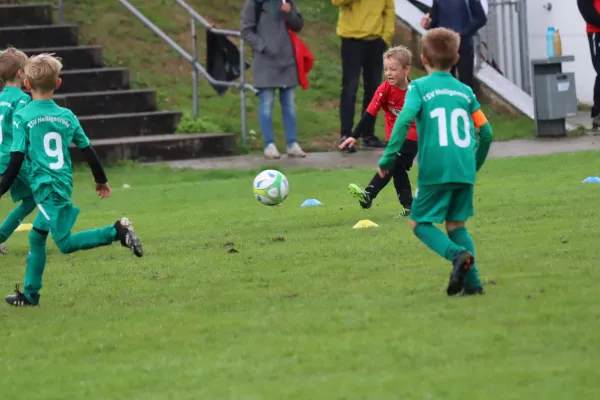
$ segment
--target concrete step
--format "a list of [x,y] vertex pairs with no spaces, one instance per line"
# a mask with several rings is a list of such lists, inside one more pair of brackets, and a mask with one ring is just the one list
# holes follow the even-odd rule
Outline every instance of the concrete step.
[[79,120],[85,132],[90,139],[102,139],[137,136],[144,136],[160,134],[167,132],[174,132],[177,125],[181,118],[181,112],[171,111],[155,111],[151,112],[130,113],[82,116]]
[[120,90],[118,91],[86,92],[63,94],[57,94],[54,98],[57,104],[70,109],[78,116],[105,114],[131,113],[156,111],[156,92],[152,90]]
[[47,47],[70,46],[74,46],[78,44],[78,26],[74,24],[55,24],[53,25],[21,26],[4,27],[0,28],[0,47],[4,48],[10,45],[19,48],[34,48]]
[[[91,141],[101,161],[105,163],[112,163],[122,160],[135,160],[141,162],[157,162],[200,158],[230,155],[234,154],[236,147],[236,136],[232,134],[164,134],[160,135],[127,137],[111,139],[100,139]],[[85,162],[81,151],[74,147],[70,147],[73,162],[78,163]]]
[[53,23],[52,12],[52,4],[0,4],[0,26],[3,27],[15,26],[34,25],[49,25]]
[[87,69],[65,70],[61,73],[62,84],[57,94],[94,91],[119,90],[125,90],[130,88],[129,70],[125,68],[99,68],[95,69]]
[[86,69],[99,68],[103,66],[103,54],[101,46],[92,45],[90,46],[39,47],[21,48],[28,56],[31,56],[43,53],[53,53],[62,59],[63,67],[64,70]]

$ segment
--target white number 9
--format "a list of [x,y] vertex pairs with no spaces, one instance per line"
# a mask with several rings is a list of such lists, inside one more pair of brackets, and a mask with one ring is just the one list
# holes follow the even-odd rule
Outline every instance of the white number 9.
[[[49,164],[49,167],[54,170],[61,169],[64,165],[64,156],[62,148],[62,139],[60,135],[56,132],[49,132],[43,137],[44,143],[44,147],[45,153],[50,157],[55,158],[58,160]],[[54,142],[54,147],[53,145],[51,149],[51,142]]]

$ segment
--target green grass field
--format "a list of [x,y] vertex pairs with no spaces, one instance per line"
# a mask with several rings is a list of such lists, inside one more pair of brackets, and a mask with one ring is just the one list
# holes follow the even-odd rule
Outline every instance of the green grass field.
[[[600,186],[579,184],[584,177],[597,174],[597,152],[487,161],[476,188],[476,217],[468,224],[477,245],[479,263],[487,295],[471,298],[449,298],[444,294],[450,266],[419,243],[410,232],[405,219],[394,219],[398,208],[392,187],[383,191],[374,208],[365,212],[346,194],[348,182],[366,183],[374,170],[286,171],[291,187],[290,197],[278,208],[263,207],[251,195],[251,183],[256,171],[223,171],[203,172],[125,165],[107,170],[115,193],[106,201],[97,200],[89,171],[77,172],[74,202],[83,209],[75,231],[110,224],[123,215],[130,216],[145,244],[146,256],[139,260],[118,245],[64,256],[51,243],[40,307],[28,310],[0,306],[0,360],[5,369],[0,376],[0,398],[79,399],[487,399],[592,399],[600,395],[597,379],[597,340],[600,323],[597,254]],[[7,242],[11,253],[1,258],[0,287],[7,295],[22,278],[28,249],[26,233],[17,233]],[[367,218],[381,225],[375,229],[351,230],[356,221]],[[314,197],[322,201],[324,207],[300,208],[302,200]],[[6,215],[12,205],[8,198],[0,201],[0,215]]]

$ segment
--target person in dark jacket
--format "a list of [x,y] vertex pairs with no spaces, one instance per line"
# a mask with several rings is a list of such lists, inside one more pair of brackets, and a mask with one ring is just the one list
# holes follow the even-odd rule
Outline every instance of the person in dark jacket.
[[420,25],[425,29],[431,29],[439,27],[447,28],[459,33],[461,40],[459,51],[460,58],[457,64],[453,68],[451,72],[463,83],[473,88],[474,64],[474,44],[473,37],[487,22],[487,17],[480,0],[434,0],[432,6],[430,15],[425,15],[422,20]]
[[294,32],[299,32],[303,27],[304,21],[294,2],[289,0],[246,0],[241,15],[241,37],[254,49],[253,66],[253,84],[259,91],[259,121],[264,141],[264,154],[266,159],[278,159],[280,155],[274,143],[272,116],[276,90],[279,89],[279,99],[282,110],[282,117],[287,145],[287,156],[292,157],[305,157],[306,155],[297,142],[297,132],[295,102],[295,89],[299,84],[299,79],[294,50],[287,26]]
[[586,23],[586,27],[592,62],[596,75],[593,94],[593,105],[591,113],[593,129],[597,129],[600,125],[600,0],[578,0],[577,3],[579,10]]

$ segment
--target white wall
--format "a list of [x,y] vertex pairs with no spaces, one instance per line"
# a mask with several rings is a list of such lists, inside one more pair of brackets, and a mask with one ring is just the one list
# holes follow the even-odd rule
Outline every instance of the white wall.
[[[545,34],[548,26],[553,26],[560,31],[562,42],[563,55],[575,55],[575,61],[563,64],[563,71],[575,73],[576,87],[578,100],[583,103],[592,104],[593,100],[593,85],[596,75],[591,62],[589,47],[585,30],[585,23],[579,12],[575,0],[527,0],[527,5],[530,57],[533,59],[546,57],[546,43]],[[550,12],[542,7],[550,2],[552,6]]]

